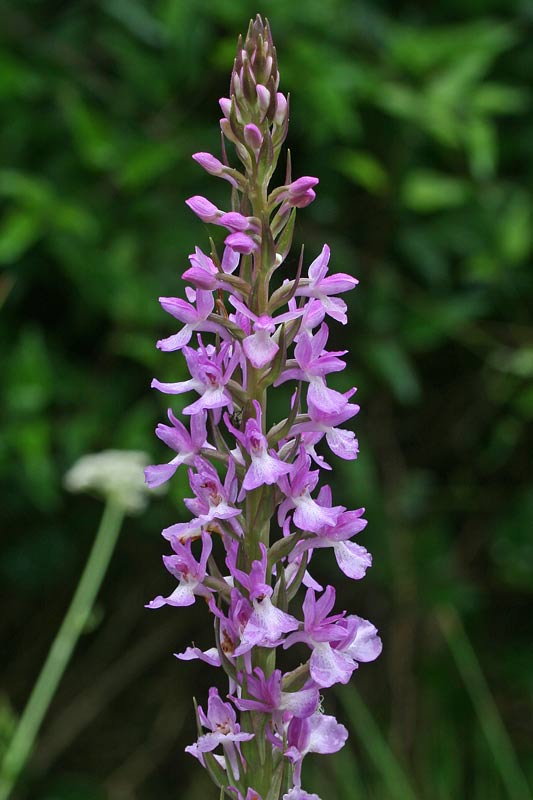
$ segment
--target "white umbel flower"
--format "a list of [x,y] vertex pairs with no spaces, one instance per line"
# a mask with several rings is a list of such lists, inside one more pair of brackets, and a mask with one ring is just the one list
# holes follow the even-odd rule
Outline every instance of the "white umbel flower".
[[65,488],[72,492],[93,492],[117,503],[128,513],[133,514],[142,512],[147,507],[149,490],[144,481],[144,469],[149,463],[149,457],[146,453],[139,451],[117,450],[108,450],[98,453],[82,456],[67,472],[64,479]]

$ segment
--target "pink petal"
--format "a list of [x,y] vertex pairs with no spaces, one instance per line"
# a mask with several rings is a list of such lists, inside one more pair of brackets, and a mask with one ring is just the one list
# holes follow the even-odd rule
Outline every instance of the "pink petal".
[[334,545],[335,556],[339,567],[344,574],[353,579],[360,579],[364,577],[367,569],[371,567],[372,563],[372,556],[364,547],[352,542],[339,542]]

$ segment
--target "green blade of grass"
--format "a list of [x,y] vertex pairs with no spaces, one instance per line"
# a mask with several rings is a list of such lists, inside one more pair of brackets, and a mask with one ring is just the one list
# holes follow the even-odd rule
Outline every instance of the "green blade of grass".
[[106,504],[92,548],[70,605],[51,646],[43,666],[0,765],[0,800],[8,799],[31,753],[41,725],[89,617],[115,547],[124,516],[124,509],[110,499]]
[[332,760],[332,767],[337,786],[342,787],[342,792],[341,797],[349,798],[349,800],[363,800],[366,794],[359,771],[356,758],[351,748],[343,748]]
[[458,670],[469,694],[479,720],[481,728],[491,751],[494,762],[510,800],[532,800],[532,794],[519,763],[511,740],[503,723],[478,659],[465,630],[460,617],[454,608],[448,607],[439,610],[436,615],[438,623],[446,640]]
[[332,756],[325,762],[322,758],[312,759],[309,765],[306,764],[305,785],[308,791],[316,792],[321,797],[334,797],[338,800],[368,800],[369,795],[360,774],[356,756],[352,748],[348,745]]
[[366,750],[368,757],[378,772],[391,797],[395,800],[417,800],[417,795],[410,782],[402,766],[395,756],[393,752],[372,715],[361,698],[359,693],[353,685],[349,684],[337,690],[338,697],[349,715],[350,726],[356,734],[362,747]]

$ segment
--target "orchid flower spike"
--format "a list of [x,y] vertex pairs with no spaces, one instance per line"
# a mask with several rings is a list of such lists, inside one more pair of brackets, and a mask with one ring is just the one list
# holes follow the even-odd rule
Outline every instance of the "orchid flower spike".
[[[323,690],[348,682],[360,667],[378,657],[382,646],[375,626],[365,618],[337,609],[334,583],[323,589],[307,569],[321,551],[332,550],[342,579],[361,580],[372,563],[372,556],[356,537],[367,529],[363,508],[349,509],[333,502],[332,490],[322,476],[334,472],[336,458],[354,462],[360,449],[351,424],[360,407],[351,401],[356,388],[331,386],[331,374],[344,371],[346,351],[328,350],[329,324],[347,324],[347,307],[340,295],[356,287],[356,278],[343,272],[328,273],[331,254],[327,243],[305,269],[303,253],[292,276],[288,260],[296,214],[314,200],[319,178],[305,176],[291,180],[289,163],[285,182],[276,188],[269,187],[287,135],[289,115],[288,97],[280,90],[278,63],[269,25],[257,16],[239,41],[228,96],[220,99],[222,133],[236,157],[199,152],[192,157],[208,174],[231,184],[231,201],[222,209],[199,193],[185,201],[202,224],[224,229],[220,254],[212,239],[206,251],[196,247],[182,276],[187,285],[184,297],[160,297],[161,307],[180,324],[156,343],[178,366],[174,377],[166,382],[154,379],[151,386],[177,401],[155,433],[170,453],[144,469],[150,489],[175,480],[180,469],[192,492],[183,500],[187,516],[170,519],[162,534],[171,551],[162,557],[171,585],[147,604],[148,609],[193,606],[213,619],[214,640],[189,646],[174,655],[181,661],[198,661],[219,672],[218,685],[227,677],[227,693],[211,687],[206,705],[196,707],[197,740],[185,748],[207,771],[223,795],[240,800],[321,800],[302,786],[302,765],[308,753],[332,754],[345,745],[347,729],[323,709]],[[288,384],[290,400],[282,411],[284,390],[277,387]],[[277,269],[287,271],[274,287],[270,282]],[[283,671],[276,657],[284,650]]]

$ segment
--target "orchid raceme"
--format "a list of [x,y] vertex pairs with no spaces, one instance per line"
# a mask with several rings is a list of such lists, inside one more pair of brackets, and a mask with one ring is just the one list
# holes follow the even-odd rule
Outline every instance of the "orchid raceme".
[[[361,579],[372,562],[369,552],[351,539],[365,528],[364,509],[350,510],[333,503],[330,486],[319,485],[322,472],[332,469],[316,446],[343,459],[355,459],[359,450],[354,433],[343,427],[360,409],[351,401],[355,388],[340,392],[328,386],[328,375],[344,370],[343,351],[327,351],[329,328],[326,318],[346,325],[346,304],[338,295],[355,287],[358,280],[344,273],[328,274],[330,251],[326,244],[306,270],[302,252],[295,272],[287,266],[296,211],[314,201],[317,177],[292,178],[289,158],[283,186],[269,187],[287,134],[289,103],[278,90],[279,74],[269,27],[259,16],[251,22],[245,42],[239,41],[228,98],[220,99],[222,136],[232,145],[242,168],[231,167],[224,146],[221,159],[204,152],[192,156],[207,172],[231,184],[231,208],[224,211],[202,196],[191,197],[186,203],[201,221],[226,229],[220,251],[211,240],[209,255],[197,247],[184,274],[187,299],[161,297],[161,307],[183,325],[177,332],[156,343],[162,351],[182,352],[191,378],[168,384],[155,379],[151,385],[166,394],[186,394],[183,422],[168,410],[169,425],[161,423],[155,433],[171,449],[171,456],[146,470],[147,485],[157,487],[172,478],[177,469],[187,469],[193,497],[184,500],[192,519],[172,524],[162,532],[173,552],[164,556],[164,564],[174,581],[167,596],[157,596],[147,607],[193,605],[199,597],[213,618],[214,638],[205,651],[195,645],[176,655],[182,660],[200,659],[226,675],[230,683],[225,698],[221,686],[210,690],[206,711],[197,707],[198,740],[186,748],[207,770],[223,796],[240,800],[319,800],[301,786],[302,764],[307,753],[334,753],[342,747],[348,734],[344,726],[321,710],[320,691],[337,683],[346,683],[360,664],[377,658],[382,648],[375,626],[360,617],[335,609],[335,587],[321,587],[307,570],[314,551],[331,547],[341,571],[350,579]],[[284,419],[271,420],[267,401],[282,383],[290,387],[291,398]]]

